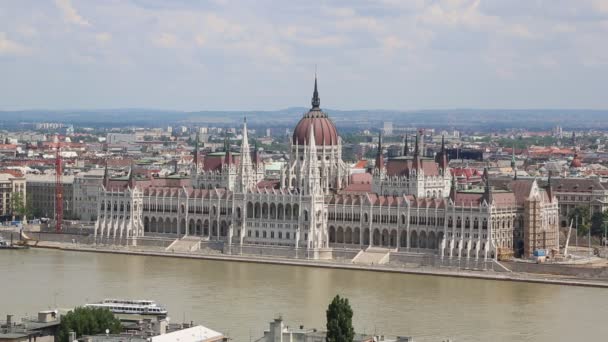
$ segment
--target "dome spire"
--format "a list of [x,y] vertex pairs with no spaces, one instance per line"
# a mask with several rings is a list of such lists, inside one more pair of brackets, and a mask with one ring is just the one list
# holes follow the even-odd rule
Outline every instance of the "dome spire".
[[315,78],[313,95],[311,103],[313,109],[318,108],[320,108],[320,100],[318,92],[317,83],[317,76],[315,72]]

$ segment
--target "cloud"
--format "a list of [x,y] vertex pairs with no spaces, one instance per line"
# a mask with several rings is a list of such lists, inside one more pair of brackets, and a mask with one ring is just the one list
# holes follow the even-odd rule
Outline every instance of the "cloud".
[[[315,63],[335,82],[326,90],[344,101],[342,106],[401,107],[424,107],[430,105],[419,101],[436,98],[437,85],[467,84],[471,93],[488,91],[488,98],[508,98],[490,92],[491,84],[500,89],[501,82],[526,82],[533,79],[541,93],[549,94],[557,81],[584,74],[599,78],[608,72],[608,48],[604,42],[608,31],[608,0],[390,0],[330,2],[320,6],[309,2],[260,0],[255,2],[164,0],[119,0],[103,1],[57,0],[42,2],[35,0],[20,0],[3,4],[0,14],[0,55],[27,55],[27,58],[15,58],[15,69],[23,74],[46,75],[80,66],[91,70],[74,76],[74,84],[99,81],[100,86],[115,69],[133,89],[140,83],[156,84],[168,78],[175,87],[185,89],[182,93],[163,100],[163,93],[141,98],[196,106],[200,106],[200,80],[214,77],[214,91],[233,94],[263,78],[267,82],[256,90],[258,98],[242,97],[242,109],[263,100],[264,92],[275,94],[271,99],[285,105],[293,105],[294,95],[286,84],[298,84],[308,78]],[[408,101],[380,88],[369,90],[375,96],[360,96],[368,84],[378,84],[412,94]],[[457,90],[436,101],[438,106],[460,105],[475,106],[459,97]],[[578,80],[581,91],[601,97],[599,82],[588,82],[581,76]],[[218,108],[231,105],[230,97],[217,93],[211,100]],[[115,95],[131,101],[131,94],[157,90],[150,88],[144,90],[130,90]],[[365,86],[351,80],[356,78],[368,80]],[[0,88],[8,82],[0,78]],[[45,95],[41,83],[40,98]],[[262,106],[279,106],[265,102]],[[32,64],[41,70],[32,71]],[[412,83],[420,86],[408,88]]]
[[10,40],[5,32],[0,32],[0,55],[25,55],[29,53],[30,49],[14,41]]
[[110,41],[111,41],[112,37],[111,34],[110,34],[106,32],[102,32],[104,33],[99,33],[95,35],[95,39],[100,43],[106,43]]
[[92,26],[87,20],[82,17],[74,7],[71,2],[71,0],[55,0],[55,4],[61,11],[65,20],[70,23],[81,26]]
[[152,37],[152,42],[157,46],[163,48],[172,48],[177,46],[177,39],[175,35],[168,33],[164,32]]

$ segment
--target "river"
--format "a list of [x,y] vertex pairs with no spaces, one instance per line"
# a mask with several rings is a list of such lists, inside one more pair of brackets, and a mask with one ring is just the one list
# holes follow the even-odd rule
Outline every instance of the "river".
[[67,308],[109,297],[140,299],[153,299],[167,306],[173,321],[193,321],[229,335],[236,341],[252,341],[261,336],[271,320],[280,313],[288,325],[324,328],[326,307],[336,293],[348,297],[353,308],[355,329],[359,332],[413,336],[419,341],[441,341],[450,337],[453,341],[606,341],[608,337],[608,291],[604,289],[441,277],[231,262],[57,251],[53,250],[32,249],[25,251],[0,251],[0,318],[10,313],[20,317],[53,307]]

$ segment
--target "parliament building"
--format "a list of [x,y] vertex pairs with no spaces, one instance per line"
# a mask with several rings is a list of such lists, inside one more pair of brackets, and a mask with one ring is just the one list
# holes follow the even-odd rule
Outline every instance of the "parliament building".
[[197,142],[189,177],[155,178],[137,174],[133,166],[128,177],[111,178],[106,170],[98,206],[95,239],[98,244],[137,245],[138,241],[148,238],[159,238],[208,242],[221,247],[224,253],[243,253],[251,248],[288,251],[297,256],[315,259],[333,258],[340,251],[359,251],[376,248],[402,253],[428,254],[444,258],[492,259],[503,256],[529,257],[535,250],[558,251],[559,206],[550,184],[541,188],[535,180],[515,180],[496,187],[485,169],[482,186],[475,188],[458,184],[448,165],[448,156],[444,145],[436,158],[423,158],[417,142],[411,153],[406,147],[400,156],[385,160],[380,138],[375,166],[368,184],[354,183],[348,166],[342,159],[342,142],[334,123],[322,109],[315,79],[311,108],[296,125],[290,143],[290,159],[281,169],[279,180],[264,179],[264,164],[257,149],[250,149],[246,120],[243,124],[243,139],[238,153],[226,147],[224,151],[200,155]]

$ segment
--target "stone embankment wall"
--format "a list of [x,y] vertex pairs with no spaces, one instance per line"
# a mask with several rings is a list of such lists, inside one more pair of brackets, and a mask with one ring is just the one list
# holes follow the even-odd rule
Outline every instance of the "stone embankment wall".
[[580,278],[608,279],[608,267],[589,267],[582,265],[575,266],[559,264],[542,264],[518,262],[502,262],[502,264],[514,272],[546,274],[569,276]]

